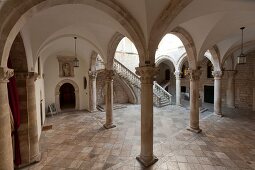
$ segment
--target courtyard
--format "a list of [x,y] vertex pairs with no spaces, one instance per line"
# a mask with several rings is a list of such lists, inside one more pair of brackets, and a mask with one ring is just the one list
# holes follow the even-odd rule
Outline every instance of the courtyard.
[[[159,159],[157,163],[147,169],[203,169],[207,170],[214,169],[255,169],[255,117],[254,112],[248,112],[247,110],[233,109],[223,109],[225,116],[221,118],[215,115],[209,110],[200,114],[200,126],[203,133],[197,134],[185,130],[189,123],[189,111],[185,108],[171,105],[161,108],[154,108],[154,153]],[[71,112],[59,114],[55,116],[47,118],[46,125],[52,125],[52,128],[42,132],[40,140],[40,146],[42,157],[40,162],[24,169],[62,170],[63,169],[107,169],[112,170],[117,169],[128,170],[145,169],[135,158],[139,154],[140,148],[140,105],[127,105],[125,108],[114,110],[114,121],[117,127],[112,129],[107,130],[103,128],[105,113],[101,112],[92,113],[86,112]]]

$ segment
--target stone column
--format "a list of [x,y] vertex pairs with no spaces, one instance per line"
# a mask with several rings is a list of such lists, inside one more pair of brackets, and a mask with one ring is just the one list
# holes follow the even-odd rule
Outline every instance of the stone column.
[[105,84],[106,86],[106,96],[105,94],[106,100],[106,123],[104,125],[105,128],[108,129],[116,127],[117,126],[113,124],[113,81],[114,71],[112,70],[105,70],[106,77],[105,81],[106,80]]
[[11,133],[10,114],[10,110],[8,96],[8,92],[7,87],[8,79],[13,76],[14,73],[12,69],[4,68],[5,67],[0,67],[0,169],[7,170],[13,170],[13,153],[12,142]]
[[33,72],[29,72],[31,73],[28,73],[26,81],[27,91],[27,102],[28,122],[28,128],[29,148],[29,153],[28,151],[29,157],[29,164],[40,161],[41,156],[39,150],[39,143],[38,130],[37,119],[36,104],[35,84],[36,79],[38,78],[38,74]]
[[227,82],[226,98],[226,101],[227,107],[231,108],[235,108],[235,94],[234,81],[234,77],[236,73],[236,71],[234,70],[229,70],[227,71],[226,72],[228,77]]
[[255,80],[253,80],[253,105],[252,110],[255,111]]
[[158,68],[146,66],[147,67],[140,67],[136,68],[136,74],[140,75],[141,85],[141,150],[140,154],[137,158],[137,160],[141,162],[144,166],[149,166],[153,164],[158,160],[153,154],[153,86],[154,76],[159,73],[159,69]]
[[221,107],[221,83],[222,71],[213,71],[212,73],[214,77],[214,114],[221,116],[222,116]]
[[176,71],[174,74],[175,74],[176,80],[176,105],[180,106],[181,104],[181,72]]
[[97,106],[97,98],[96,83],[96,78],[97,74],[94,70],[94,72],[89,72],[89,76],[90,80],[88,81],[90,81],[89,92],[90,102],[89,100],[90,106],[90,112],[94,112],[97,111],[96,104]]
[[199,127],[199,80],[202,73],[202,71],[200,70],[188,70],[188,72],[190,79],[190,125],[188,129],[189,130],[196,133],[200,133],[202,131]]

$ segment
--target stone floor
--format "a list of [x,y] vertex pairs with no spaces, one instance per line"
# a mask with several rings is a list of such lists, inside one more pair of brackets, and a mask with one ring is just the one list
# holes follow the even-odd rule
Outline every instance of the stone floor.
[[[148,169],[182,169],[203,169],[207,170],[216,169],[227,169],[231,170],[238,169],[255,169],[255,112],[249,112],[245,110],[232,109],[224,110],[226,116],[222,118],[212,114],[211,110],[201,113],[200,118],[200,125],[203,131],[199,134],[195,134],[186,130],[189,120],[189,110],[182,107],[172,106],[168,106],[160,109],[154,107],[154,153],[160,160]],[[63,170],[61,169],[107,169],[111,170],[118,169],[126,170],[146,169],[136,161],[135,157],[139,154],[140,148],[140,105],[129,105],[127,108],[114,110],[114,115],[116,128],[107,130],[101,127],[104,122],[105,112],[92,113],[82,112],[73,112],[61,114],[46,119],[46,124],[53,124],[53,130],[43,131],[40,140],[40,146],[42,154],[42,158],[41,162],[23,169]]]

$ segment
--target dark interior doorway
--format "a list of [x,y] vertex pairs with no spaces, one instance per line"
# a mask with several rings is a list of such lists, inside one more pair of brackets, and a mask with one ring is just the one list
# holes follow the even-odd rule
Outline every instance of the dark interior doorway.
[[165,71],[165,80],[170,80],[170,70],[168,69],[166,70]]
[[210,103],[214,103],[214,86],[204,86],[204,102]]
[[61,110],[66,109],[74,109],[75,107],[75,90],[72,84],[68,83],[63,84],[60,88],[60,106]]

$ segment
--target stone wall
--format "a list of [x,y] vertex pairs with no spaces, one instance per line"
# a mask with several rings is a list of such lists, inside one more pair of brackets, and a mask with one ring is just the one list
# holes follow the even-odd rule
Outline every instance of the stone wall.
[[[130,103],[130,99],[126,91],[121,84],[120,80],[119,80],[115,77],[114,76],[113,85],[113,95],[114,103]],[[104,89],[105,91],[105,76],[104,72],[99,72],[97,76],[97,81],[96,85],[97,89],[97,104],[104,104],[105,102],[104,98],[105,94]]]
[[235,76],[235,105],[238,107],[252,108],[253,106],[253,90],[254,86],[253,82],[255,79],[255,70],[254,72],[255,64],[255,56],[254,54],[252,55],[248,55],[247,59],[247,63],[243,65],[237,65],[236,69],[237,71],[236,75]]

